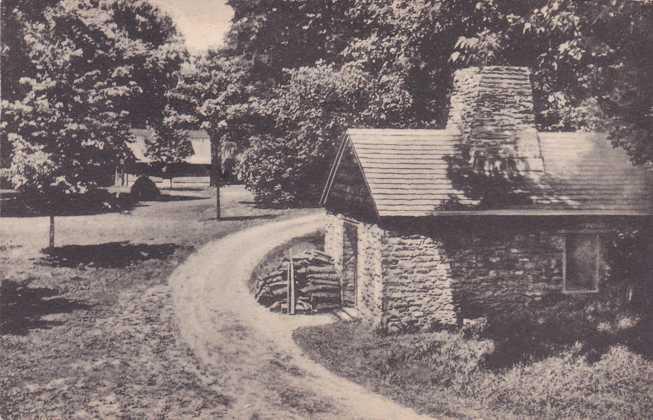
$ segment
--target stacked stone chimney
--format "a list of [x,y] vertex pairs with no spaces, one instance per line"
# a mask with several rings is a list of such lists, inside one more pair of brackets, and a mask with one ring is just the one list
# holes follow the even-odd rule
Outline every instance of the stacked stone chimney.
[[529,69],[525,67],[497,66],[473,67],[459,70],[455,74],[447,129],[456,129],[460,131],[464,144],[469,145],[472,158],[479,155],[488,158],[513,159],[521,173],[537,177],[543,172],[543,161],[534,120],[534,109]]

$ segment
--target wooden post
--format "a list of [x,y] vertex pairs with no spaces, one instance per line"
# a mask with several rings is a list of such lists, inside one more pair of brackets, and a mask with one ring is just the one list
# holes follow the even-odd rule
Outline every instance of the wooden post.
[[49,249],[53,249],[54,248],[55,238],[55,225],[54,216],[52,213],[49,217]]
[[289,265],[288,288],[288,312],[291,316],[295,314],[295,287],[294,268],[293,259],[291,250],[289,250]]
[[221,189],[220,186],[220,182],[218,179],[216,182],[216,219],[219,220],[221,219],[221,208],[220,193]]

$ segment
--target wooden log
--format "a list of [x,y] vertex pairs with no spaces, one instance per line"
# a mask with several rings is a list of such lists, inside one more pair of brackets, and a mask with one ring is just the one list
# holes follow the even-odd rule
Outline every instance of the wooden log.
[[335,272],[335,270],[332,266],[318,267],[317,267],[312,266],[308,268],[308,275],[315,274],[327,273],[331,274]]
[[307,277],[309,281],[318,280],[329,280],[338,281],[340,276],[334,273],[335,274],[328,274],[324,273],[326,274],[312,274]]
[[329,286],[340,287],[340,284],[338,280],[314,279],[313,279],[305,284],[310,285],[320,285]]
[[315,311],[323,311],[337,309],[341,307],[342,306],[338,303],[319,303],[315,305],[314,304],[313,309]]
[[321,299],[319,300],[326,299],[334,299],[339,301],[340,298],[338,293],[324,291],[320,291],[318,292],[310,293],[313,298]]
[[318,286],[310,286],[302,288],[301,291],[304,294],[309,294],[313,296],[318,293],[330,294],[334,296],[340,296],[340,288],[337,286],[324,286],[320,285]]

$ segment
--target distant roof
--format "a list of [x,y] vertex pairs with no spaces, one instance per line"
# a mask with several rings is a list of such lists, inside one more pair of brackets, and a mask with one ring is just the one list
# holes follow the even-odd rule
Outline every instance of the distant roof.
[[[194,153],[184,160],[188,163],[200,165],[207,165],[211,164],[211,147],[208,133],[204,130],[189,130],[187,131]],[[145,156],[146,145],[145,141],[152,138],[153,134],[152,130],[146,129],[131,129],[130,131],[136,140],[128,145],[129,148],[138,162],[149,163],[151,160]]]
[[[442,205],[453,198],[461,204],[474,204],[474,200],[466,197],[464,192],[455,189],[448,174],[448,158],[454,155],[461,140],[459,131],[449,130],[349,129],[342,147],[351,147],[366,182],[379,217],[404,216],[427,216],[439,214],[493,213],[498,214],[580,214],[632,215],[639,214],[653,214],[653,173],[650,169],[633,166],[624,151],[612,147],[604,134],[576,132],[555,133],[537,132],[545,170],[540,178],[531,180],[529,191],[532,204],[497,209],[462,211],[444,211]],[[330,188],[340,163],[336,162],[323,196],[323,204],[327,201]]]

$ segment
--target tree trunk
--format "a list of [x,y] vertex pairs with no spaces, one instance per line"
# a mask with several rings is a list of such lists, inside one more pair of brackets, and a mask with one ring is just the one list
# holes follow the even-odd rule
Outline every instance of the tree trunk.
[[221,219],[221,209],[220,192],[221,194],[220,188],[219,181],[216,185],[216,219],[219,220]]
[[50,249],[50,250],[54,248],[55,238],[55,227],[54,216],[52,213],[49,217],[49,245],[48,249]]
[[221,165],[220,156],[218,155],[216,166],[216,178],[215,182],[216,190],[216,219],[220,221],[221,215],[221,207],[220,196],[222,179],[221,178]]
[[220,221],[221,215],[221,209],[220,194],[222,179],[221,159],[220,152],[220,141],[215,138],[211,138],[211,182],[210,180],[211,186],[215,186],[216,190],[216,219]]
[[212,138],[210,138],[211,148],[211,159],[210,182],[210,187],[216,186],[217,178],[217,169],[218,163],[220,159],[219,154],[219,140]]
[[169,180],[169,187],[171,191],[173,187],[173,179],[172,176]]

